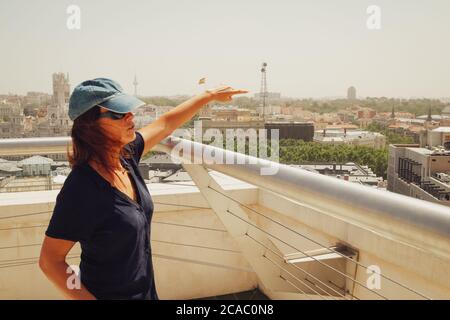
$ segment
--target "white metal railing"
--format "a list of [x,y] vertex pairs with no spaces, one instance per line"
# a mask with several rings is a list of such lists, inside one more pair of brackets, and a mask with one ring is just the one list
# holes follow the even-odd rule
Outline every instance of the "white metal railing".
[[[314,205],[345,213],[349,209],[388,217],[438,233],[446,237],[450,237],[450,210],[445,206],[405,196],[399,194],[350,183],[315,173],[262,159],[175,137],[168,137],[157,145],[153,150],[172,154],[175,146],[179,149],[191,151],[175,155],[182,161],[188,163],[201,163],[203,166],[274,192],[285,195],[293,199],[306,203],[320,199],[320,203],[311,203]],[[49,138],[30,138],[0,139],[0,156],[22,155],[27,153],[34,154],[49,152],[54,153],[64,153],[71,142],[70,137],[53,137]],[[210,154],[213,152],[223,154],[223,159],[233,159],[232,164],[211,164],[203,161],[202,155],[206,153]],[[278,172],[273,175],[261,175],[261,169],[278,166]]]
[[[344,212],[350,209],[388,217],[442,234],[446,237],[450,237],[450,211],[448,207],[390,192],[348,182],[300,169],[258,158],[179,138],[169,137],[160,143],[155,150],[171,154],[176,145],[178,149],[191,151],[179,154],[179,159],[188,163],[201,163],[203,166],[274,192],[285,195],[296,200],[329,209],[333,212],[339,211]],[[223,159],[233,159],[232,164],[209,164],[200,157],[204,154],[210,154],[214,152],[223,154]],[[273,175],[261,175],[261,168],[278,167],[278,172]],[[312,202],[320,198],[320,203]]]

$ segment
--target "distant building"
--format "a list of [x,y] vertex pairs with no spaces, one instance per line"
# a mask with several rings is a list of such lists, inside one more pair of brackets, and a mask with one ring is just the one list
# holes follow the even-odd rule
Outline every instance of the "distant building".
[[[267,92],[267,96],[268,100],[280,100],[281,98],[281,93],[275,92]],[[261,93],[255,93],[254,96],[255,99],[260,99],[261,97]]]
[[279,139],[300,139],[306,142],[312,141],[314,136],[314,123],[298,122],[266,122],[264,127],[267,131],[268,137],[269,140],[271,137],[271,130],[279,130]]
[[444,117],[449,117],[450,119],[450,105],[448,106],[447,106],[442,110],[441,115]]
[[220,131],[223,137],[226,137],[226,130],[229,129],[234,129],[232,130],[241,129],[246,130],[250,129],[254,129],[256,130],[264,128],[264,120],[238,121],[214,121],[210,119],[205,119],[201,121],[202,127],[203,135],[207,129],[216,129]]
[[55,73],[53,76],[53,97],[52,104],[48,107],[47,116],[47,121],[37,126],[38,136],[65,136],[70,134],[70,130],[72,126],[72,122],[68,115],[68,106],[70,94],[69,74],[65,75],[62,73]]
[[27,92],[26,96],[24,98],[24,107],[25,109],[28,105],[32,105],[34,107],[44,106],[50,104],[52,100],[52,96],[46,93],[38,92]]
[[165,113],[175,108],[175,106],[154,106],[156,116],[154,117],[158,118]]
[[204,135],[206,130],[211,129],[219,130],[225,140],[227,133],[227,129],[235,130],[240,129],[244,130],[244,132],[250,129],[255,129],[257,133],[259,129],[267,129],[267,138],[270,139],[270,129],[279,129],[279,139],[301,139],[305,141],[312,141],[314,134],[314,123],[296,122],[265,122],[261,120],[243,121],[220,121],[202,120],[202,130]]
[[[417,119],[426,120],[424,121],[436,121],[438,122],[444,119],[450,118],[448,116],[442,115],[430,114],[426,114],[428,115],[423,115],[417,116]],[[431,120],[430,119],[431,117]]]
[[156,116],[148,115],[135,115],[134,120],[135,128],[138,129],[139,129],[145,126],[146,125],[151,123],[156,120],[155,117]]
[[357,100],[356,99],[356,88],[352,86],[348,88],[347,93],[347,99],[351,101]]
[[360,118],[374,118],[376,115],[376,111],[372,109],[368,108],[361,108],[361,109],[357,111],[357,117]]
[[21,176],[22,174],[23,169],[17,167],[15,162],[10,162],[6,161],[8,162],[0,162],[0,177],[8,177],[12,176],[17,177]]
[[64,107],[65,105],[69,103],[70,91],[69,74],[65,75],[63,74],[65,73],[55,73],[52,75],[53,83],[53,104],[60,107]]
[[339,110],[337,113],[337,115],[342,122],[351,122],[356,120],[357,119],[357,115],[353,112],[349,110]]
[[12,101],[6,102],[0,102],[0,138],[4,138],[21,137],[23,130],[23,120],[24,116],[23,114],[23,110],[20,105],[20,101],[18,99],[16,102]]
[[339,144],[348,144],[353,145],[366,146],[371,147],[377,149],[384,149],[386,142],[386,137],[380,133],[374,132],[365,131],[357,130],[349,130],[345,129],[331,129],[315,130],[314,141],[319,143],[336,145]]
[[384,188],[383,179],[382,177],[377,177],[368,166],[362,166],[352,162],[346,163],[323,163],[311,164],[311,163],[299,165],[289,165],[293,167],[298,167],[312,172],[321,173],[319,174],[335,177],[335,178],[347,181],[376,187]]
[[[182,169],[182,164],[173,162],[171,156],[167,154],[156,154],[148,158],[141,160],[139,164],[139,170],[143,177],[148,180],[152,179],[149,174],[150,171],[159,172],[167,172],[172,174]],[[163,175],[166,176],[168,175]]]
[[450,126],[443,126],[439,127],[433,129],[422,132],[420,139],[420,147],[431,147],[438,146],[450,151]]
[[[50,190],[56,190],[61,188],[67,175],[71,172],[67,162],[53,162],[51,159],[40,156],[34,156],[21,160],[23,161],[9,161],[4,159],[0,159],[0,193],[11,192],[16,192]],[[57,169],[55,171],[51,171],[52,167]]]
[[201,108],[198,114],[200,118],[201,117],[212,117],[212,108],[211,104],[208,103],[208,104]]
[[450,127],[442,127],[432,130],[428,130],[426,141],[427,148],[425,148],[418,144],[395,144],[389,146],[388,177],[388,190],[394,192],[450,206]]
[[397,144],[389,146],[388,179],[388,190],[394,192],[413,197],[450,206],[450,151],[435,149],[422,148],[417,145],[403,145]]
[[260,116],[267,115],[272,115],[281,114],[282,110],[281,106],[277,105],[267,105],[264,107],[260,106],[256,107],[256,110]]
[[210,114],[211,120],[216,121],[247,121],[251,120],[251,111],[248,109],[233,107],[234,106],[228,107],[221,107],[216,106],[211,109]]
[[211,111],[212,111],[212,113],[211,117],[213,121],[238,121],[238,113],[237,108],[221,107],[213,107]]
[[366,127],[373,122],[373,119],[376,115],[376,111],[370,108],[361,108],[356,111],[357,117],[356,121],[361,129]]
[[51,167],[54,162],[53,159],[48,158],[40,156],[33,156],[18,162],[18,167],[22,168],[24,176],[36,176],[43,175],[47,176],[51,175]]

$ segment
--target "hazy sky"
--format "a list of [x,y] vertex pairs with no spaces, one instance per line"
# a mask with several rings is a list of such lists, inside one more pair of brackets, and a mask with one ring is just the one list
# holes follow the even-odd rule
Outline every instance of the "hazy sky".
[[[450,0],[259,0],[127,0],[38,0],[0,0],[0,93],[36,91],[51,92],[51,74],[56,71],[69,72],[72,88],[81,81],[97,77],[110,77],[120,82],[127,91],[132,92],[134,73],[138,78],[140,95],[153,95],[194,94],[200,90],[197,80],[207,76],[208,86],[224,83],[250,90],[252,94],[259,91],[261,62],[268,62],[268,89],[286,96],[301,97],[344,96],[349,85],[355,85],[359,96],[450,97]],[[68,16],[66,9],[73,3],[81,8],[81,30],[68,30],[66,23]],[[369,30],[366,25],[368,6],[374,4],[381,8],[381,30]]]

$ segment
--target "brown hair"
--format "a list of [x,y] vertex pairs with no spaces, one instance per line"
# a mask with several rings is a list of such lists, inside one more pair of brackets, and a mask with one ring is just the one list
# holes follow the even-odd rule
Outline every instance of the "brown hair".
[[[112,162],[110,154],[108,152],[115,143],[104,133],[98,124],[97,120],[100,113],[100,108],[95,106],[74,120],[73,126],[71,131],[72,145],[72,150],[68,149],[68,160],[72,169],[78,166],[81,166],[88,163],[90,160],[94,159],[104,168],[106,172],[111,173]],[[122,148],[120,155],[129,158],[131,153],[126,148]]]

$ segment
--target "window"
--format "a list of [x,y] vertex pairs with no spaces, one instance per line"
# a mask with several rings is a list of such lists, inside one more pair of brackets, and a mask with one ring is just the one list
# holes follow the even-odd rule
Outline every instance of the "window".
[[445,145],[443,145],[446,150],[450,150],[450,141],[448,141],[443,144]]

